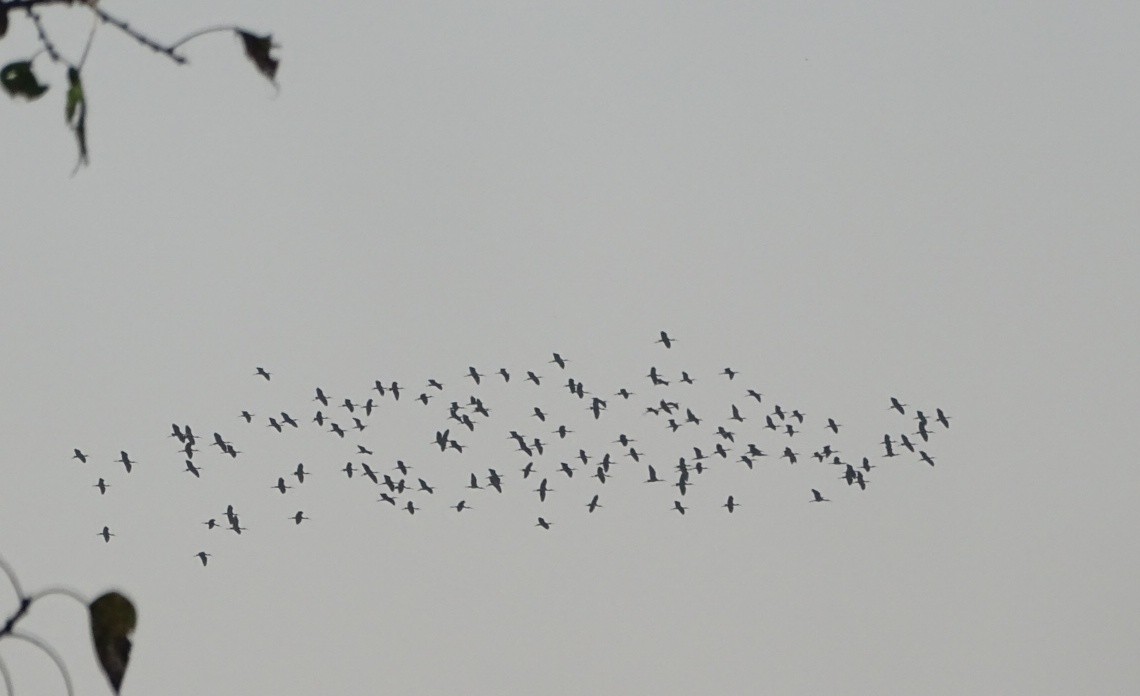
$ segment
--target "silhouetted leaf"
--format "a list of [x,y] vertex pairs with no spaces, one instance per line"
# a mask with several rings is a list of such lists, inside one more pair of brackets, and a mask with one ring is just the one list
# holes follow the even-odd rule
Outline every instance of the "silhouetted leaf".
[[36,99],[47,90],[47,86],[40,83],[32,71],[32,63],[28,61],[16,61],[9,64],[0,69],[0,83],[11,97],[23,96],[30,100]]
[[236,30],[242,40],[247,57],[255,64],[259,71],[267,77],[270,81],[275,83],[275,77],[279,64],[278,60],[269,54],[275,46],[272,42],[272,36],[268,34],[262,37],[240,30]]
[[73,67],[69,67],[68,71],[69,89],[67,95],[65,114],[67,123],[72,126],[77,107],[85,106],[85,100],[83,88],[78,70]]
[[86,121],[86,102],[84,89],[81,80],[79,71],[74,67],[69,67],[68,72],[69,87],[66,101],[65,114],[68,125],[72,128],[76,135],[79,151],[79,158],[75,168],[88,164],[85,127]]
[[104,671],[107,675],[116,694],[118,694],[128,664],[131,647],[129,636],[133,631],[137,622],[137,614],[134,606],[129,599],[117,592],[109,592],[94,600],[90,605],[91,628],[94,648]]

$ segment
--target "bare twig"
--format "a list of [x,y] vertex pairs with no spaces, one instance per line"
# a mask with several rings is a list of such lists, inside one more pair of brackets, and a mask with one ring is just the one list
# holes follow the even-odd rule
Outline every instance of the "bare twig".
[[45,28],[39,15],[32,6],[28,6],[25,10],[36,28],[40,41],[51,60],[57,63],[64,62],[54,45],[48,37]]
[[7,576],[18,598],[23,599],[23,592],[15,573],[4,559],[0,557],[0,570],[3,570]]
[[74,693],[70,675],[61,657],[50,645],[38,638],[29,634],[13,632],[11,637],[23,640],[39,648],[43,651],[54,661],[64,680],[68,696],[74,696]]
[[14,689],[11,680],[10,674],[6,665],[1,658],[0,661],[0,677],[2,677],[6,688],[6,696],[14,696]]
[[176,46],[165,46],[133,29],[126,21],[116,18],[92,3],[86,2],[84,4],[102,21],[117,28],[143,45],[157,52],[166,56],[178,64],[183,64],[187,62],[186,58],[174,52]]

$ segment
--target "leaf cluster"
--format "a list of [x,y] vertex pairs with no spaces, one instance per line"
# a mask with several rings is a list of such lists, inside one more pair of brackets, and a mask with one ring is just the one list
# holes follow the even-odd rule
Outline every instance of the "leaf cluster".
[[[247,57],[261,74],[276,86],[276,75],[281,61],[272,54],[277,47],[270,33],[262,36],[237,26],[215,26],[193,32],[170,44],[164,44],[135,29],[126,21],[110,14],[98,6],[97,0],[0,0],[0,40],[6,35],[14,10],[21,10],[35,26],[42,49],[32,56],[16,59],[0,67],[0,84],[12,99],[21,98],[26,101],[35,101],[50,88],[35,75],[34,61],[41,54],[46,54],[52,62],[66,66],[67,88],[65,103],[65,122],[76,138],[78,150],[76,169],[88,163],[87,132],[88,102],[81,75],[86,58],[97,29],[103,25],[109,25],[141,44],[179,64],[188,62],[177,50],[191,40],[206,34],[231,31],[241,42]],[[58,5],[87,8],[94,16],[95,20],[81,59],[75,63],[66,60],[51,40],[37,10],[38,5]]]

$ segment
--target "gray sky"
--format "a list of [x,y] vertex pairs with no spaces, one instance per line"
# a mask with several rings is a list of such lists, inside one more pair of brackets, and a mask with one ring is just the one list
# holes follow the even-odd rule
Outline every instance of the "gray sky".
[[[1127,4],[857,3],[432,3],[325,8],[309,3],[201,2],[181,9],[107,0],[104,5],[164,40],[221,20],[272,32],[282,45],[279,95],[246,63],[237,41],[223,34],[188,45],[189,67],[174,66],[103,27],[87,65],[92,166],[69,180],[75,147],[61,121],[64,76],[36,62],[51,91],[33,105],[1,101],[6,179],[0,228],[3,486],[0,490],[0,550],[30,590],[63,583],[91,596],[117,586],[134,598],[141,614],[124,693],[904,693],[1133,693],[1138,685],[1135,579],[1137,359],[1137,236],[1139,10]],[[908,456],[878,463],[861,494],[814,460],[716,463],[686,497],[687,516],[670,511],[677,493],[643,485],[645,467],[623,460],[612,483],[567,481],[544,459],[555,495],[540,504],[505,432],[557,438],[527,413],[542,404],[577,431],[562,447],[619,454],[610,440],[627,431],[664,473],[691,444],[711,445],[731,402],[751,409],[736,431],[778,453],[789,439],[760,429],[773,402],[806,411],[805,432],[790,441],[803,456],[827,441],[826,416],[846,426],[833,440],[848,456],[879,455],[881,434],[912,427],[886,408],[890,395],[930,412],[945,407],[953,426],[932,438],[933,469]],[[355,441],[306,428],[278,437],[262,418],[279,410],[311,418],[313,387],[362,402],[374,379],[399,380],[411,393],[382,407]],[[440,489],[414,517],[377,502],[377,486],[339,473],[360,441],[383,469],[404,458]],[[79,607],[51,599],[25,625],[61,649],[83,693],[102,693]],[[406,404],[434,376],[456,400],[477,392],[496,412],[467,440],[469,451],[441,456],[429,443],[447,404]],[[168,432],[171,421],[222,433],[244,452],[236,461],[203,451],[201,480],[187,474]],[[569,375],[606,394],[626,385],[640,394],[597,422],[552,381]],[[45,658],[7,640],[0,647],[22,694],[46,692],[54,677]],[[674,436],[641,408],[664,395],[699,406],[708,423]],[[200,525],[232,502],[250,531],[240,537]],[[462,491],[468,471],[503,470],[508,492]],[[20,20],[0,45],[6,60],[34,51],[34,36]],[[672,377],[687,369],[698,383],[654,393],[644,375],[653,364]],[[88,25],[44,12],[75,55]],[[314,477],[282,496],[269,486],[303,460]],[[467,366],[514,373],[472,392]],[[140,462],[128,477],[113,461],[122,448]],[[550,378],[540,389],[517,383],[528,368]],[[547,362],[554,350],[573,360],[564,375]],[[663,328],[679,340],[669,352],[652,342]],[[583,505],[597,491],[605,507],[589,516]],[[477,509],[458,515],[446,507],[462,497]],[[743,506],[730,517],[720,506],[729,493]],[[766,394],[763,407],[745,401],[748,386]],[[715,374],[729,364],[742,373],[732,384]],[[313,519],[297,528],[286,518],[300,508]],[[68,459],[74,446],[92,455],[86,466]],[[90,486],[102,475],[114,486],[102,497]],[[117,535],[108,545],[94,535],[106,523]],[[808,505],[812,486],[834,502]]]

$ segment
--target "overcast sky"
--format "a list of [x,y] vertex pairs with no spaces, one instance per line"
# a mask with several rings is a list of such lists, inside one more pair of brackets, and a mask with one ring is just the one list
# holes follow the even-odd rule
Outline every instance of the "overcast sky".
[[[102,27],[86,64],[91,165],[69,179],[76,148],[62,121],[65,75],[36,58],[49,92],[34,104],[0,100],[5,176],[0,226],[1,552],[29,590],[63,584],[92,597],[115,586],[136,600],[140,619],[123,693],[825,694],[1134,693],[1140,685],[1135,618],[1138,368],[1138,220],[1140,9],[1126,3],[612,3],[403,3],[199,2],[183,7],[105,0],[101,5],[163,41],[220,21],[273,33],[280,46],[279,93],[254,71],[231,34],[188,43],[183,68]],[[21,624],[62,651],[82,693],[104,693],[79,606],[52,598]],[[383,488],[339,471],[350,460],[390,472],[398,458],[436,487],[414,517],[377,500]],[[717,424],[737,432],[734,452],[698,476],[679,516],[671,484],[644,484],[647,462],[674,482],[677,457],[718,442]],[[380,399],[366,430],[341,439],[312,423],[317,385],[338,401]],[[881,456],[883,433],[915,432],[914,408],[953,416],[925,445],[937,464]],[[19,694],[64,693],[46,658],[13,641],[0,642]],[[448,426],[446,404],[476,394],[493,410],[474,431],[449,423],[465,452],[437,452],[431,433]],[[243,453],[234,460],[201,443],[199,480],[186,471],[169,423],[222,434]],[[861,492],[809,454],[826,443],[876,464]],[[541,503],[508,430],[554,443],[536,465],[555,491]],[[556,472],[580,448],[618,462],[606,484]],[[78,56],[89,24],[60,8],[43,11],[65,54]],[[672,433],[643,407],[666,397],[692,407],[704,420]],[[33,30],[17,15],[0,48],[5,63],[36,51]],[[775,403],[807,414],[793,438],[762,428]],[[570,376],[610,403],[598,422],[560,385]],[[503,471],[504,494],[463,489],[469,472]],[[301,462],[313,476],[282,495],[270,486]],[[247,533],[206,529],[233,503]],[[377,378],[407,387],[399,403],[368,391]],[[750,471],[737,459],[748,441],[771,453]],[[278,436],[265,418],[289,411],[302,426]],[[431,377],[446,387],[427,407],[412,401]],[[623,431],[638,440],[641,464],[611,442]],[[655,389],[644,375],[654,365],[673,383]],[[138,462],[129,476],[115,460],[122,449]],[[789,443],[802,456],[795,466],[777,456]],[[905,417],[887,409],[891,395],[910,405]],[[478,388],[465,375],[470,365],[489,375]],[[654,342],[663,329],[678,340],[670,350]],[[548,362],[555,351],[571,360],[564,372]],[[558,442],[558,422],[577,432]],[[729,422],[731,403],[749,420]],[[811,505],[812,487],[832,500]]]

